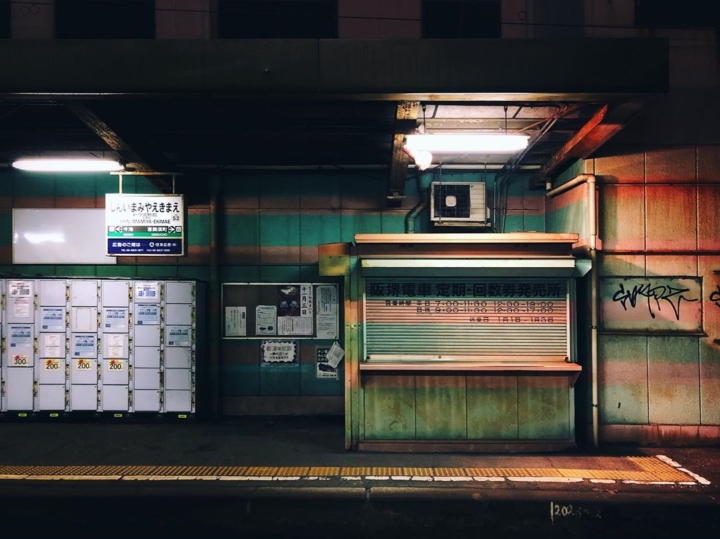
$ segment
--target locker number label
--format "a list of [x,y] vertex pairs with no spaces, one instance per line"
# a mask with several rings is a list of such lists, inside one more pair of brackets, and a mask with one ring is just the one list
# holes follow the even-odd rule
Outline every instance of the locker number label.
[[28,355],[20,354],[15,354],[12,358],[12,365],[15,366],[27,366],[29,363],[29,357]]
[[124,369],[124,361],[120,360],[117,360],[113,359],[108,362],[108,370],[113,371],[123,371]]
[[77,359],[76,362],[76,369],[79,370],[91,370],[92,368],[92,362],[88,360],[84,359]]
[[44,365],[45,370],[59,370],[60,368],[60,361],[57,359],[49,359],[45,360]]

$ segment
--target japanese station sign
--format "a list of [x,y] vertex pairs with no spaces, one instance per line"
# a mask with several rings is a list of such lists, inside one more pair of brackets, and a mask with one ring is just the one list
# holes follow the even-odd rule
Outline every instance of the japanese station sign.
[[105,218],[107,249],[108,256],[183,256],[185,241],[185,212],[183,195],[106,194]]

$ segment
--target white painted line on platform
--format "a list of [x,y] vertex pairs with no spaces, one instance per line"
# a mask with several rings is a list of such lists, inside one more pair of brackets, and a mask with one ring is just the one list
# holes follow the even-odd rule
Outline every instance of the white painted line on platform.
[[657,458],[665,463],[677,468],[680,468],[681,466],[680,464],[668,457],[664,455],[656,455],[656,459]]
[[140,481],[149,480],[149,476],[137,475],[126,475],[121,478],[121,480],[130,481]]
[[679,470],[689,475],[695,479],[699,483],[705,485],[709,485],[712,483],[711,482],[704,478],[690,471],[685,468],[679,468]]
[[210,481],[215,481],[219,479],[219,477],[218,476],[214,476],[211,475],[207,476],[197,476],[193,479],[199,480]]
[[363,479],[359,476],[341,476],[340,479],[343,480],[361,481]]
[[29,476],[27,474],[21,475],[7,474],[3,474],[5,475],[0,475],[0,479],[7,480],[19,480],[24,479]]
[[677,484],[682,485],[697,485],[697,483],[693,481],[689,481],[687,482],[680,482]]
[[485,482],[504,482],[506,478],[502,477],[479,477],[477,476],[472,478],[474,481]]
[[411,480],[411,476],[391,476],[392,481],[393,480],[406,481]]
[[472,481],[472,477],[454,476],[437,476],[433,478],[435,481],[444,482],[453,482]]
[[368,480],[386,481],[390,479],[390,477],[388,476],[365,476],[365,479]]
[[615,480],[609,479],[590,479],[591,484],[592,483],[607,484],[612,484],[616,482]]
[[423,481],[427,482],[428,481],[433,481],[433,477],[429,476],[413,476],[412,479],[412,481]]
[[274,481],[297,481],[301,479],[301,477],[297,476],[275,476],[271,479]]

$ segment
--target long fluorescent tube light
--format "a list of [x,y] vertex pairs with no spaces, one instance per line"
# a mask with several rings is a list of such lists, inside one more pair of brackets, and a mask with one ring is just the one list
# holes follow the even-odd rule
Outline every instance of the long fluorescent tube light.
[[123,166],[117,161],[102,159],[46,159],[38,158],[36,159],[26,159],[18,160],[12,163],[13,167],[21,170],[41,172],[108,172],[122,170]]
[[407,135],[405,145],[410,151],[425,151],[441,153],[513,153],[525,149],[528,144],[529,137],[525,135],[501,134],[429,134]]

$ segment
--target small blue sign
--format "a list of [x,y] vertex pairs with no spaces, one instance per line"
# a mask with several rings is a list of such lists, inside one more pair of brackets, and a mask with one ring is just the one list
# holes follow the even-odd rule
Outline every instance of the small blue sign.
[[109,255],[128,255],[132,256],[145,255],[173,255],[182,256],[183,252],[183,244],[181,239],[142,239],[138,238],[132,239],[108,239],[107,251]]

